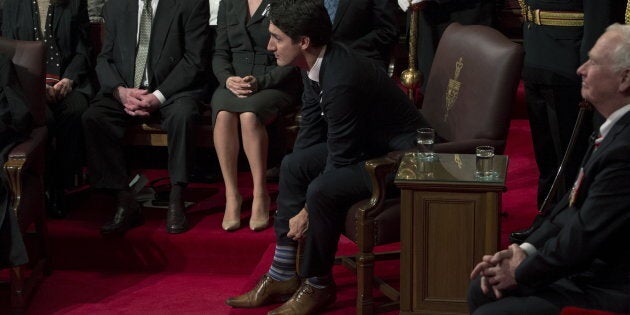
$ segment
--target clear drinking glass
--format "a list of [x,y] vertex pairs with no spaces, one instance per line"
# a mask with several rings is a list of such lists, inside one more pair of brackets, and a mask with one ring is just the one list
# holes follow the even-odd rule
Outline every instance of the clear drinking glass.
[[493,160],[495,155],[493,146],[477,146],[476,149],[476,176],[483,178],[489,178],[494,176]]
[[435,137],[435,132],[433,128],[421,128],[417,129],[417,133],[416,140],[419,158],[425,160],[431,160],[435,158],[435,154],[433,148]]

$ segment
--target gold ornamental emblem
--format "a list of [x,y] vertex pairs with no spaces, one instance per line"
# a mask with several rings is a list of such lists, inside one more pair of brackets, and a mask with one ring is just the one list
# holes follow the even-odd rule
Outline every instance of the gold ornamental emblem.
[[458,79],[462,68],[463,68],[463,59],[461,56],[456,63],[455,68],[454,77],[451,79],[449,79],[448,85],[445,97],[446,103],[445,109],[444,120],[446,123],[448,116],[449,112],[457,100],[460,91],[461,83]]

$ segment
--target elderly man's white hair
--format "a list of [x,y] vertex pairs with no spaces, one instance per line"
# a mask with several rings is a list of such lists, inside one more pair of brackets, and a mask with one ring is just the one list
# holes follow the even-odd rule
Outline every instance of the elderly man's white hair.
[[620,71],[624,69],[630,68],[630,25],[616,23],[607,27],[606,32],[612,31],[620,35],[621,40],[616,47],[611,53],[613,65],[616,71]]

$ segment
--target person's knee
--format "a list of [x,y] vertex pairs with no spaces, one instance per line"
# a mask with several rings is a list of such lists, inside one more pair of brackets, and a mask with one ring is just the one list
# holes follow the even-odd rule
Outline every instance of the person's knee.
[[98,112],[94,108],[90,108],[81,114],[81,119],[82,125],[86,128],[90,126],[94,126],[96,123],[100,121]]
[[287,176],[297,171],[300,164],[298,159],[296,159],[296,155],[292,153],[288,154],[282,159],[280,169],[280,176],[282,177],[283,175]]

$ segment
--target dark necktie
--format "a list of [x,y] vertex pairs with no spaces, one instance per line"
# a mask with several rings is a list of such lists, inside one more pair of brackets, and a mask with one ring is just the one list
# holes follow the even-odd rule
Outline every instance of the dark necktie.
[[135,86],[137,88],[141,86],[144,80],[147,59],[151,32],[151,27],[153,15],[151,4],[151,0],[144,0],[143,10],[141,14],[137,51],[135,63],[134,88]]
[[330,17],[331,22],[334,23],[334,22],[339,1],[340,0],[324,0],[324,5]]

